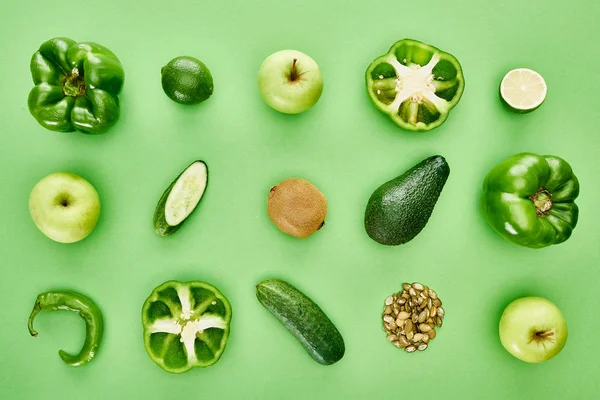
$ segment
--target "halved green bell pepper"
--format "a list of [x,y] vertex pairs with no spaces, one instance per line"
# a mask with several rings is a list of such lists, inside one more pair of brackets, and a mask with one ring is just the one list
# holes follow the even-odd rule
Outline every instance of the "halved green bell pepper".
[[226,297],[212,285],[197,281],[184,283],[176,281],[168,281],[155,288],[143,305],[142,314],[142,322],[144,333],[144,342],[146,350],[151,359],[164,370],[171,373],[183,373],[195,367],[206,367],[212,365],[218,361],[226,347],[232,313],[231,307]]
[[89,42],[77,43],[71,39],[59,37],[46,41],[32,57],[30,67],[35,86],[29,94],[28,105],[30,112],[43,127],[55,131],[65,132],[78,131],[90,134],[97,134],[106,132],[118,121],[120,113],[118,95],[121,91],[124,81],[124,71],[118,58],[108,49],[98,44]]
[[386,54],[374,60],[369,66],[366,72],[366,84],[368,93],[375,106],[390,117],[396,124],[405,129],[413,131],[428,131],[441,125],[447,118],[450,111],[459,101],[463,93],[465,84],[461,65],[455,57],[432,46],[415,40],[404,39],[395,43]]
[[520,153],[507,158],[490,171],[484,181],[482,204],[484,215],[490,226],[498,233],[507,240],[520,245],[533,248],[540,248],[564,242],[570,237],[578,219],[578,207],[574,202],[579,193],[579,183],[569,164],[564,160],[555,156],[541,156],[530,153]]

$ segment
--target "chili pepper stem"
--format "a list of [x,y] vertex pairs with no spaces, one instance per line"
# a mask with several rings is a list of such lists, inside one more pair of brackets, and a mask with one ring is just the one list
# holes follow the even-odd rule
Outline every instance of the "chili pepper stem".
[[33,328],[33,322],[36,316],[41,310],[41,305],[39,301],[36,301],[36,302],[28,320],[28,329],[31,336],[36,337],[38,336],[38,332]]

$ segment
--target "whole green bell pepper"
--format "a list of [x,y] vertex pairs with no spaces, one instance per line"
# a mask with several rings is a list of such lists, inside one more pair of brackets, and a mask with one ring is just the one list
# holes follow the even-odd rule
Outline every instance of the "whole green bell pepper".
[[366,81],[367,91],[372,101],[377,108],[389,116],[396,124],[405,129],[413,131],[426,131],[436,128],[445,122],[451,109],[458,103],[463,93],[465,84],[461,65],[455,57],[432,46],[415,40],[404,39],[395,43],[386,54],[375,59],[368,67],[366,73]]
[[579,193],[579,183],[570,166],[565,160],[555,156],[541,156],[530,153],[520,153],[507,158],[489,172],[484,182],[482,206],[485,217],[490,226],[507,240],[520,245],[533,248],[540,248],[564,242],[570,237],[578,219],[578,207],[574,202]]
[[120,61],[110,50],[96,43],[86,42],[79,43],[67,38],[54,38],[43,43],[31,59],[30,68],[35,85],[29,94],[28,105],[30,112],[42,126],[53,131],[70,132],[75,130],[90,134],[98,134],[106,132],[118,121],[120,113],[118,95],[121,91],[124,81],[124,72]]
[[157,287],[146,300],[142,310],[142,322],[144,333],[144,342],[147,353],[154,362],[164,370],[171,373],[183,373],[195,367],[206,367],[212,365],[218,361],[225,349],[229,333],[229,329],[232,313],[231,307],[226,297],[212,285],[197,281],[184,283],[175,281],[168,281]]

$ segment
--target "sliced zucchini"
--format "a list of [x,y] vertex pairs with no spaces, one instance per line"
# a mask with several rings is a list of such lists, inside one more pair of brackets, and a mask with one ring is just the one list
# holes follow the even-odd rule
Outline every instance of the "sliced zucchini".
[[207,186],[208,180],[208,169],[205,161],[197,160],[187,167],[171,184],[165,191],[161,197],[156,207],[153,220],[154,228],[158,235],[163,236],[167,236],[172,234],[177,231],[188,217],[194,210],[202,198]]

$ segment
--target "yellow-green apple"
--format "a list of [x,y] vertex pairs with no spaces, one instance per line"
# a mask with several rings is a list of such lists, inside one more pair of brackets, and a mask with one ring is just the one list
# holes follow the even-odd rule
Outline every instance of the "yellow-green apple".
[[548,360],[557,355],[565,345],[568,334],[566,321],[559,309],[551,302],[541,297],[522,297],[509,304],[504,311],[499,324],[499,333],[502,344],[508,352],[517,358],[526,362],[535,363]]
[[318,64],[310,56],[295,50],[283,50],[275,53],[266,58],[259,69],[258,80],[259,90],[264,101],[277,111],[288,114],[298,114],[312,107],[320,99],[324,84]]
[[52,240],[63,243],[72,243],[82,240],[92,232],[98,221],[100,210],[100,203],[98,194],[94,187],[85,179],[77,175],[66,172],[57,172],[47,176],[37,183],[30,194],[29,203],[30,214],[39,230]]

